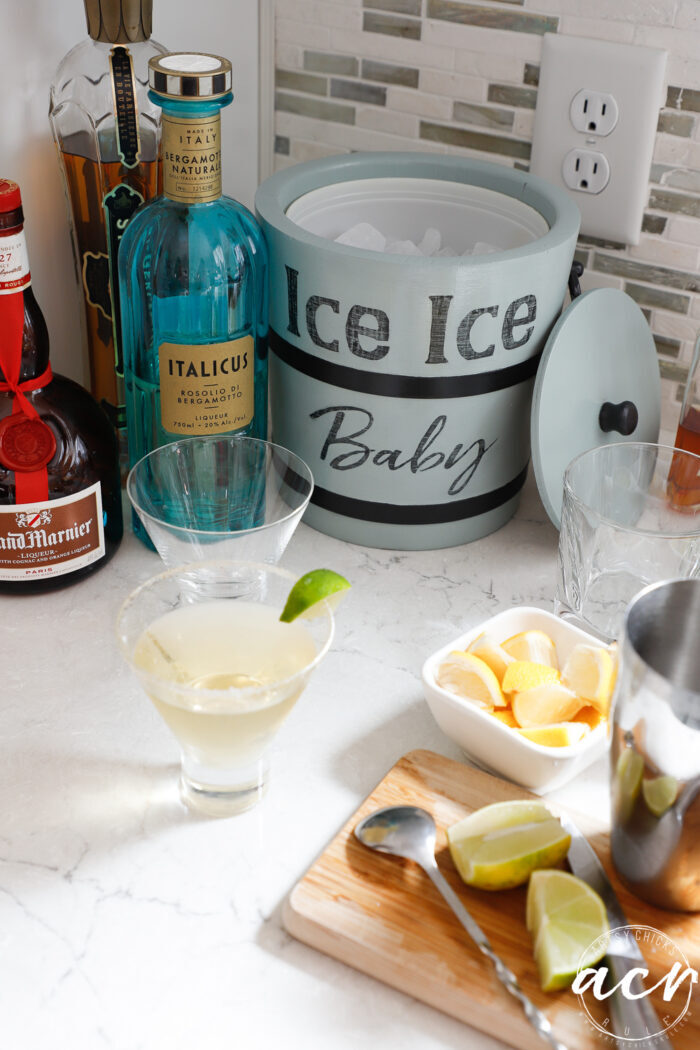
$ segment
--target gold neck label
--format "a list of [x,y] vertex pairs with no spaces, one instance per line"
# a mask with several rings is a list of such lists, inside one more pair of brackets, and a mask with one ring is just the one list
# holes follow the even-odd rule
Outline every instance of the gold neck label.
[[201,118],[171,116],[163,113],[162,123],[163,192],[166,197],[179,202],[190,204],[216,200],[222,194],[221,171],[220,114]]

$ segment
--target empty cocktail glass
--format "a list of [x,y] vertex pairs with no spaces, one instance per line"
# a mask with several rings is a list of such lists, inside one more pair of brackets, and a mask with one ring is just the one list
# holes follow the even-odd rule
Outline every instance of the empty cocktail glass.
[[138,518],[134,529],[145,540],[144,529],[166,565],[172,567],[196,560],[228,558],[277,563],[303,514],[313,491],[313,478],[307,465],[295,454],[282,447],[266,441],[245,437],[214,435],[182,439],[154,450],[134,465],[127,479],[127,492]]
[[330,646],[334,627],[333,615],[326,601],[319,602],[306,616],[285,624],[278,619],[296,577],[285,571],[268,565],[237,562],[199,562],[164,573],[144,583],[129,596],[119,612],[116,629],[120,647],[144,689],[181,746],[181,795],[186,805],[217,817],[244,811],[260,799],[267,785],[272,741],[306,685],[310,675]]

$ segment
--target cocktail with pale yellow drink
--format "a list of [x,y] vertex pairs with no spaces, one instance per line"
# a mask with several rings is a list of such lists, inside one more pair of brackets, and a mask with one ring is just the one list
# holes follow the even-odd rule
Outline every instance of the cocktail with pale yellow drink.
[[270,760],[270,744],[330,645],[334,626],[331,604],[323,595],[348,584],[325,569],[296,581],[294,576],[276,567],[242,562],[203,562],[165,572],[139,587],[124,603],[117,619],[117,634],[121,649],[144,689],[180,745],[182,759],[181,794],[187,805],[212,815],[227,815],[247,809],[258,801],[267,786]]

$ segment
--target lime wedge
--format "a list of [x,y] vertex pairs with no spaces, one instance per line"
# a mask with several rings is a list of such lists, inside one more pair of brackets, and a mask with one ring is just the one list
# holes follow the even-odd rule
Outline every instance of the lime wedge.
[[678,781],[673,776],[665,775],[642,781],[642,793],[648,809],[655,817],[660,817],[675,803],[678,793]]
[[526,910],[526,923],[534,941],[534,954],[543,991],[550,991],[568,987],[579,969],[594,966],[607,952],[609,928],[604,902],[587,883],[568,873],[560,871],[543,870],[533,872],[528,888]]
[[447,836],[450,853],[460,875],[466,884],[488,890],[508,889],[525,883],[535,869],[554,866],[563,860],[569,848],[570,838],[544,804],[527,800],[520,800],[486,806],[447,829]]
[[310,609],[321,601],[327,601],[332,609],[336,607],[340,600],[344,591],[350,588],[350,583],[343,577],[334,571],[326,569],[317,569],[308,573],[295,582],[289,594],[279,620],[287,623],[308,614]]
[[614,805],[618,821],[624,824],[630,819],[641,788],[644,766],[644,762],[641,756],[632,748],[628,747],[621,752],[617,761],[613,779],[612,790]]

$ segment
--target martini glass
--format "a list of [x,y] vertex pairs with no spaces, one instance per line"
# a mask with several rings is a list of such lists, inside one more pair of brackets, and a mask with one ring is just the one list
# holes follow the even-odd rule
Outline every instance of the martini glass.
[[283,447],[267,441],[241,436],[212,435],[183,439],[155,449],[135,464],[127,479],[127,493],[135,511],[134,530],[145,543],[151,542],[168,568],[195,561],[228,559],[277,563],[285,549],[307,506],[313,490],[311,469],[297,456]]
[[283,624],[278,618],[296,577],[274,566],[245,562],[195,562],[152,578],[129,595],[119,612],[115,632],[122,652],[153,704],[180,745],[181,756],[180,793],[185,805],[211,816],[228,816],[247,810],[261,799],[268,784],[272,741],[331,644],[334,627],[333,615],[325,600],[313,607],[314,615]]

